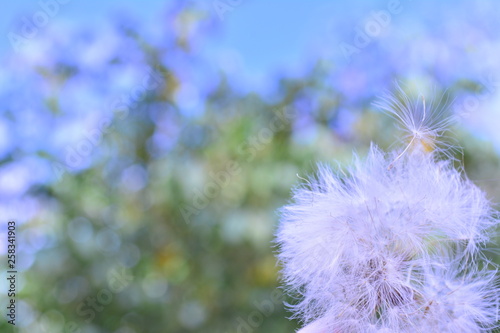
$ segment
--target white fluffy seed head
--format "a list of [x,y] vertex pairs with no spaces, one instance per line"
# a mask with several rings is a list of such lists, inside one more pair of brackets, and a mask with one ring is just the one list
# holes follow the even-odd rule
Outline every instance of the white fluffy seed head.
[[[489,240],[489,231],[498,223],[484,193],[455,169],[450,161],[438,161],[434,152],[414,149],[403,154],[399,152],[385,153],[373,145],[365,161],[357,158],[348,176],[340,175],[325,165],[319,165],[317,176],[294,191],[293,202],[282,208],[280,225],[276,235],[283,277],[291,293],[299,298],[299,302],[291,307],[296,317],[307,323],[320,318],[323,326],[331,331],[348,332],[382,331],[403,332],[414,332],[416,327],[431,327],[439,320],[440,332],[464,332],[491,328],[498,309],[493,307],[496,285],[491,283],[496,273],[489,271],[478,272],[474,268],[481,253],[481,246]],[[414,127],[422,129],[427,126],[413,118]],[[405,116],[421,117],[421,113],[415,112]],[[445,285],[452,289],[443,292]],[[446,310],[455,313],[445,316]]]

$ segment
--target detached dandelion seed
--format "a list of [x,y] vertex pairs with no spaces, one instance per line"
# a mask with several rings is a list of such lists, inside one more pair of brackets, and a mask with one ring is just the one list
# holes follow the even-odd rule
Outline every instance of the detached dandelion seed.
[[[313,322],[327,332],[470,332],[489,331],[496,327],[498,315],[498,288],[495,265],[485,261],[483,253],[484,244],[490,240],[489,233],[499,222],[483,192],[455,168],[450,158],[440,158],[437,152],[452,118],[446,115],[447,96],[428,103],[422,95],[412,101],[401,87],[396,87],[396,94],[384,96],[376,105],[398,120],[406,136],[403,148],[386,153],[373,144],[366,159],[356,158],[348,176],[334,173],[328,166],[319,165],[317,175],[293,191],[293,202],[282,208],[280,224],[275,237],[283,278],[291,293],[300,297],[298,303],[290,306],[294,316],[306,324]],[[490,269],[478,269],[481,260]]]

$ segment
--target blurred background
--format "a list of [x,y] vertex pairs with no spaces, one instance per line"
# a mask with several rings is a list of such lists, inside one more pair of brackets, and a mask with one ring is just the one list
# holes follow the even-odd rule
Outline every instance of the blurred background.
[[[295,1],[215,0],[181,1],[131,1],[27,0],[3,4],[1,13],[0,130],[0,267],[6,268],[7,220],[17,221],[17,332],[137,333],[142,332],[294,332],[301,324],[290,319],[283,302],[294,302],[282,294],[272,241],[278,218],[277,210],[290,199],[290,190],[314,171],[317,161],[347,168],[355,153],[363,157],[371,141],[388,150],[400,138],[393,121],[371,105],[397,81],[416,92],[447,91],[457,119],[449,139],[464,150],[456,156],[472,180],[486,192],[493,203],[500,202],[500,61],[500,6],[494,1]],[[8,303],[6,269],[2,269],[0,306],[4,310]],[[13,331],[2,309],[1,332]]]

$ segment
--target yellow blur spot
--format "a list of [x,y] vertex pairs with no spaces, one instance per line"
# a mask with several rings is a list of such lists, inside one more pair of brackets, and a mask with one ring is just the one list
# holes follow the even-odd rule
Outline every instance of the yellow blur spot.
[[430,138],[422,138],[418,140],[419,145],[425,153],[430,153],[434,151],[436,147],[435,140],[434,140]]

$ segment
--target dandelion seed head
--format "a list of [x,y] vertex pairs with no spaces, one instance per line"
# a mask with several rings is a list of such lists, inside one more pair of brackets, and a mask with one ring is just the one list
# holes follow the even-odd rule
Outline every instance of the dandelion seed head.
[[282,275],[290,293],[297,298],[297,304],[289,305],[295,316],[306,323],[318,320],[331,331],[350,332],[414,332],[416,327],[440,327],[442,332],[471,332],[493,328],[498,312],[497,300],[492,295],[496,293],[495,270],[478,272],[474,265],[481,256],[482,246],[489,241],[492,228],[498,224],[490,204],[483,192],[455,168],[450,160],[441,160],[432,152],[450,119],[438,118],[424,101],[411,102],[405,94],[389,101],[403,111],[393,112],[405,127],[414,148],[385,153],[373,144],[366,158],[355,157],[353,166],[345,173],[336,172],[326,165],[320,164],[316,175],[294,190],[292,202],[281,209],[280,224],[276,234],[276,243],[279,248],[277,256],[282,266]]

